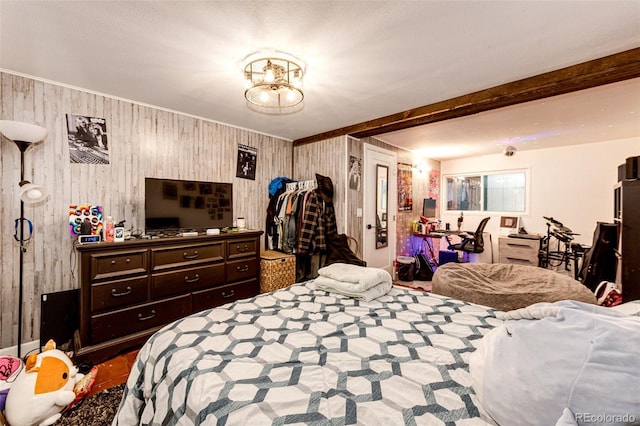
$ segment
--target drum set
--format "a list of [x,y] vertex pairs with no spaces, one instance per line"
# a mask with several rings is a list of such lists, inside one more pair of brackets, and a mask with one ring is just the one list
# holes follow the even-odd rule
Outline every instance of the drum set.
[[561,222],[551,217],[543,216],[547,223],[547,236],[542,238],[539,265],[540,267],[547,268],[551,267],[556,268],[563,265],[566,271],[571,271],[571,264],[573,268],[574,279],[578,280],[578,274],[579,270],[578,263],[585,253],[590,247],[572,242],[575,236],[581,234],[575,233]]

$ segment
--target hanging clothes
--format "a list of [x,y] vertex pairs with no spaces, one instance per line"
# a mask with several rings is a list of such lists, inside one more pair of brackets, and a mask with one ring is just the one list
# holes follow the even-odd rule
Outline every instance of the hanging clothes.
[[326,251],[327,247],[326,240],[326,234],[337,234],[337,227],[335,211],[333,200],[334,190],[331,178],[316,174],[316,181],[318,186],[309,196],[304,206],[304,213],[300,225],[298,243],[298,253],[314,253],[318,251]]
[[272,250],[279,245],[280,236],[276,219],[277,213],[277,204],[280,197],[286,190],[286,184],[294,182],[294,180],[284,177],[277,177],[272,180],[269,185],[269,204],[267,208],[267,212],[265,226],[265,249]]

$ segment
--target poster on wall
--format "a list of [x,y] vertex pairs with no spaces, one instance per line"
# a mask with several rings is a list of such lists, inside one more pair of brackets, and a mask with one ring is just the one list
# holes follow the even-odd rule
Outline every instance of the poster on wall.
[[354,156],[349,156],[349,188],[353,190],[359,191],[361,184],[361,159]]
[[428,198],[437,199],[439,198],[439,170],[434,169],[429,172],[428,196]]
[[103,215],[102,206],[83,204],[71,204],[69,207],[69,226],[70,236],[75,238],[79,235],[101,235],[103,224]]
[[397,177],[398,185],[398,211],[411,211],[413,206],[412,191],[412,164],[398,163],[398,173]]
[[109,164],[109,155],[106,124],[106,119],[73,114],[66,114],[70,163],[93,164]]
[[241,144],[238,145],[237,164],[237,168],[236,177],[253,180],[255,180],[256,167],[257,157],[257,148],[255,148]]

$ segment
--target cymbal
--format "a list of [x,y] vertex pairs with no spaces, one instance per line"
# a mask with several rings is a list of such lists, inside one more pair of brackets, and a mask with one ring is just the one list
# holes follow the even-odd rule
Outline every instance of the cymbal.
[[568,242],[572,240],[573,240],[573,238],[570,234],[555,232],[551,232],[551,235],[556,238],[560,241],[564,242]]
[[572,230],[570,228],[563,226],[559,226],[555,228],[555,230],[560,232],[567,233],[572,233]]

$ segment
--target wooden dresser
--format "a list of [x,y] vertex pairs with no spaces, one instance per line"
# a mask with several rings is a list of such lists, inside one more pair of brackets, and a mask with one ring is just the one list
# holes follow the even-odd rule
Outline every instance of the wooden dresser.
[[144,240],[131,240],[119,243],[106,243],[78,245],[80,288],[80,325],[75,337],[75,349],[77,358],[99,362],[133,347],[140,346],[148,337],[167,323],[199,311],[259,294],[260,230],[210,236],[179,237]]
[[507,237],[499,237],[499,263],[519,264],[521,265],[538,266],[539,262],[540,239],[515,238]]

